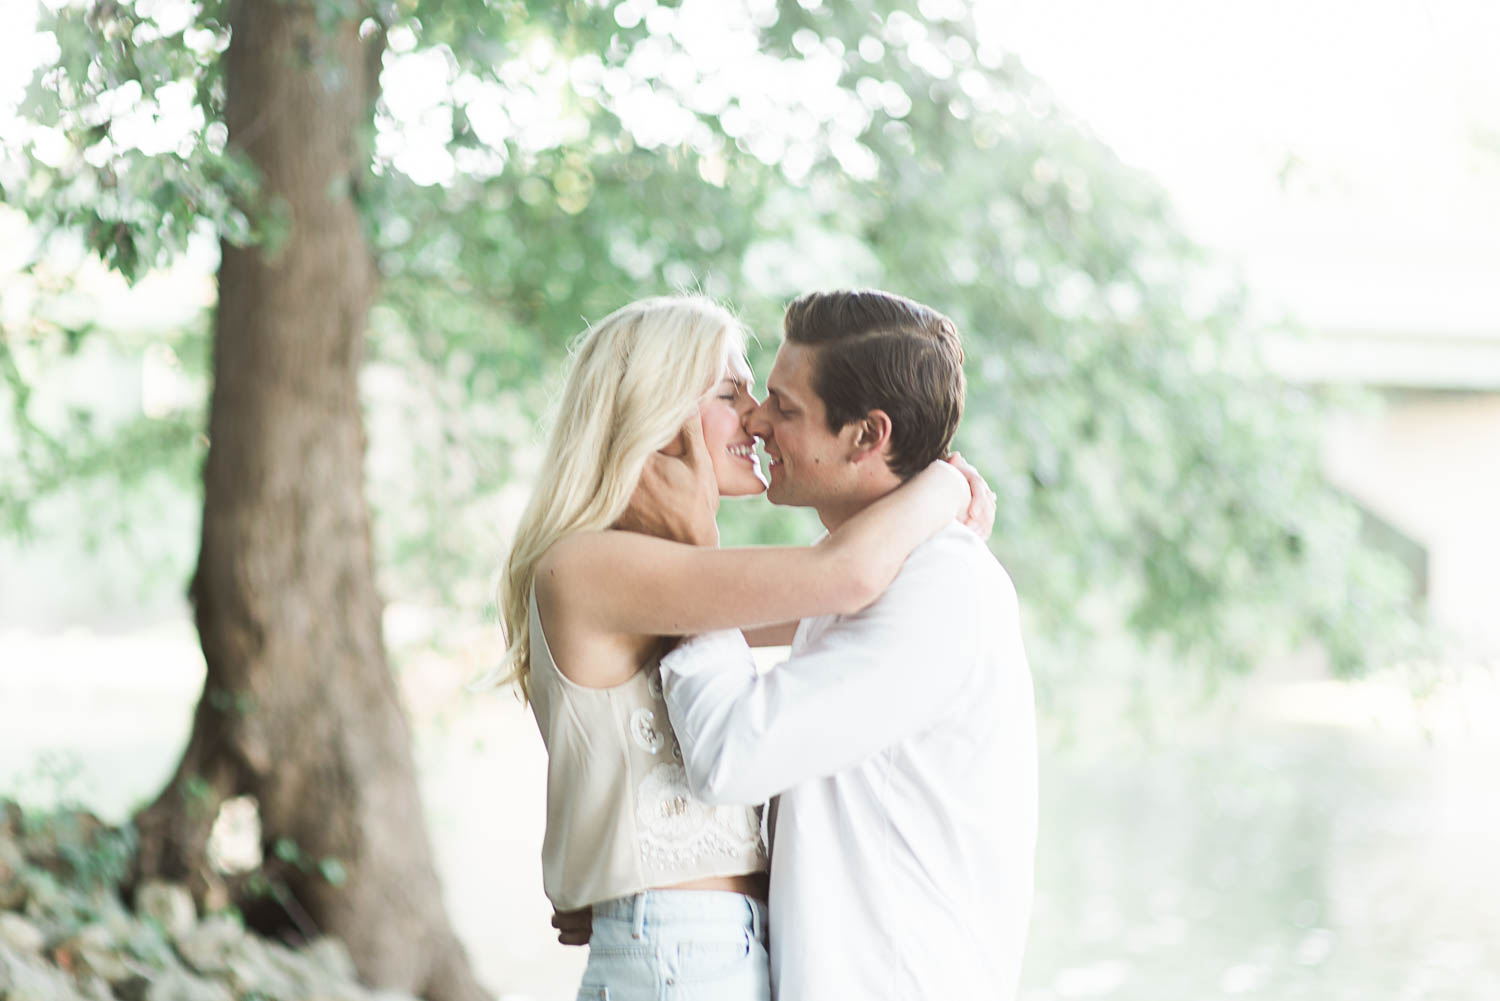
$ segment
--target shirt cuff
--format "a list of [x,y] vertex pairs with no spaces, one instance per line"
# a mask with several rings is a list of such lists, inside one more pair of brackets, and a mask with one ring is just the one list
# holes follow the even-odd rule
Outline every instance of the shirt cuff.
[[749,646],[742,632],[737,629],[727,629],[695,635],[685,639],[661,660],[660,669],[663,673],[683,677],[690,677],[717,666],[744,662],[752,658]]

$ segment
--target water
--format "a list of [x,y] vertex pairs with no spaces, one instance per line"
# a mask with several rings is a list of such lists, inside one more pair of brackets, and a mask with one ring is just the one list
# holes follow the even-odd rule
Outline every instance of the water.
[[1456,749],[1408,738],[1313,727],[1261,725],[1092,763],[1054,759],[1046,776],[1045,842],[1039,852],[1038,895],[1023,996],[1027,1001],[1071,997],[1107,997],[1127,1001],[1245,997],[1331,1001],[1430,999],[1490,1001],[1500,997],[1500,836],[1494,789],[1497,759],[1472,747]]

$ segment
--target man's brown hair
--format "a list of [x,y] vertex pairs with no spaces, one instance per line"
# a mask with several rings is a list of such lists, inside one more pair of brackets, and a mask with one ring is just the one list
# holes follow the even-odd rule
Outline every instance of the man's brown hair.
[[889,466],[904,481],[946,454],[964,408],[963,350],[954,321],[935,310],[900,296],[877,290],[842,290],[806,293],[788,305],[783,323],[786,341],[816,348],[813,388],[826,406],[828,428],[834,432],[878,409],[885,411],[892,423]]

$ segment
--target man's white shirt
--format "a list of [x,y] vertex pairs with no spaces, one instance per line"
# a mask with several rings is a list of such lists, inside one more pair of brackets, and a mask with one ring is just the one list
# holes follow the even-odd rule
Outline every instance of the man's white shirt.
[[739,632],[711,633],[683,644],[661,663],[666,699],[692,791],[710,802],[755,803],[780,795],[773,826],[769,925],[773,987],[777,1001],[1011,999],[1016,991],[1031,902],[1037,807],[1035,722],[1032,686],[1021,640],[1015,592],[1007,575],[977,536],[955,524],[916,549],[885,594],[858,614],[805,619],[797,631],[790,659],[761,676]]

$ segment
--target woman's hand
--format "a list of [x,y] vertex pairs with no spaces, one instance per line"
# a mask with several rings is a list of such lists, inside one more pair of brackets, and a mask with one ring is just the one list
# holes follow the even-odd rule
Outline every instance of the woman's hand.
[[953,452],[943,461],[957,469],[964,476],[970,491],[969,500],[959,518],[960,522],[983,540],[987,540],[991,534],[996,513],[996,495],[975,467],[970,464],[957,452]]
[[717,481],[704,439],[701,420],[695,413],[684,425],[678,436],[672,443],[649,457],[628,507],[614,527],[698,546],[715,546],[719,543],[716,516],[719,500]]

